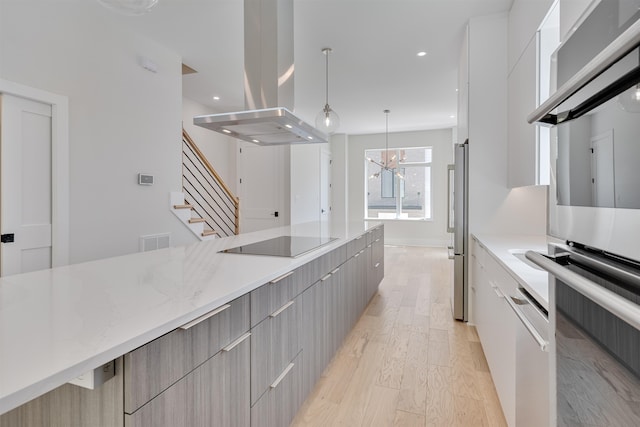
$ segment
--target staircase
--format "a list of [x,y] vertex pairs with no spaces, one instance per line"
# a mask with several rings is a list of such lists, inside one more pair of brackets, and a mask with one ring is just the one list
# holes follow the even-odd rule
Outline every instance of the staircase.
[[182,192],[172,192],[170,198],[170,207],[173,213],[201,240],[205,240],[239,234],[239,200],[231,191],[185,130],[183,128],[182,161],[183,167]]

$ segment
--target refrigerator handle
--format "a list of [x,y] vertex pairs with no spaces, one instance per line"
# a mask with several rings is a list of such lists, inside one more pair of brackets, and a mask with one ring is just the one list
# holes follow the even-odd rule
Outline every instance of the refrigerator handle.
[[447,171],[448,175],[447,180],[447,207],[448,205],[447,214],[447,233],[453,233],[455,229],[454,224],[452,224],[453,204],[453,192],[452,194],[453,187],[453,183],[455,167],[452,163],[447,166]]

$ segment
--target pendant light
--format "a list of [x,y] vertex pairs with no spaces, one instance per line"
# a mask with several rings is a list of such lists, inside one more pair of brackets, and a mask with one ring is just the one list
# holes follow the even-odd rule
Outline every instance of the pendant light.
[[158,0],[97,0],[100,4],[107,8],[115,11],[123,15],[130,16],[139,16],[147,13],[158,4]]
[[381,159],[381,162],[378,162],[367,156],[368,161],[377,165],[381,167],[380,171],[371,175],[369,178],[378,178],[383,170],[386,170],[391,172],[399,178],[404,180],[404,176],[394,167],[392,168],[388,166],[396,159],[396,153],[389,159],[388,138],[388,117],[390,110],[386,109],[382,111],[385,113],[385,121],[386,125],[385,130],[385,151],[384,158]]
[[632,113],[640,113],[640,84],[638,84],[633,86],[618,96],[618,102],[620,106],[624,111]]
[[331,134],[335,132],[339,126],[340,122],[339,116],[333,111],[329,105],[328,97],[329,95],[329,55],[333,50],[330,48],[323,48],[322,51],[326,58],[326,102],[324,108],[320,111],[316,117],[316,128],[328,134]]

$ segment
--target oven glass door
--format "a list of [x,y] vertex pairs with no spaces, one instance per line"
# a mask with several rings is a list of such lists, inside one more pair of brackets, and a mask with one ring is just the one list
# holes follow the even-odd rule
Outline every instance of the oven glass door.
[[[558,426],[640,426],[640,332],[593,301],[556,278],[552,283],[555,289],[552,315],[555,326],[555,364],[556,414]],[[582,268],[570,265],[568,268],[596,283],[626,298],[631,298],[637,305],[639,297],[631,292]]]

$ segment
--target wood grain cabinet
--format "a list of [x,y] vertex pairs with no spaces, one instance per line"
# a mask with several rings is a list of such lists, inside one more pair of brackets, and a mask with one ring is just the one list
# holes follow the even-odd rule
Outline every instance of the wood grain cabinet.
[[300,296],[285,303],[274,311],[260,323],[252,328],[251,333],[251,404],[255,404],[282,372],[298,354],[302,348],[301,332],[302,314],[302,297]]
[[125,355],[124,360],[124,390],[125,412],[130,414],[156,396],[249,330],[249,296],[245,295],[205,315],[213,315],[192,326],[187,325],[177,329]]
[[304,401],[302,385],[302,351],[283,370],[251,409],[251,427],[284,427],[289,426]]
[[249,369],[250,349],[250,342],[248,334],[246,334],[192,371],[134,413],[125,415],[125,427],[173,427],[178,426],[201,427],[250,427],[250,407],[249,403],[250,381]]
[[1,416],[0,427],[206,427],[287,427],[376,291],[384,273],[383,230],[381,225],[211,312],[128,353],[116,361],[116,376],[94,391],[65,385]]

